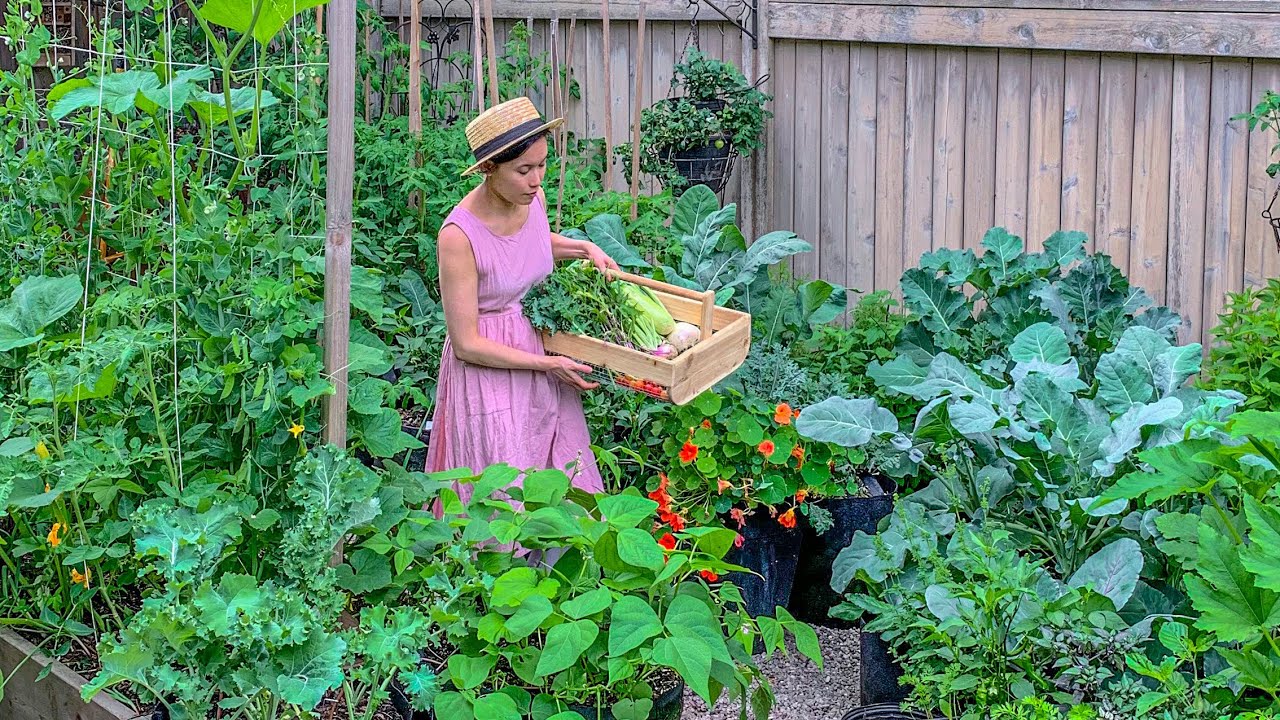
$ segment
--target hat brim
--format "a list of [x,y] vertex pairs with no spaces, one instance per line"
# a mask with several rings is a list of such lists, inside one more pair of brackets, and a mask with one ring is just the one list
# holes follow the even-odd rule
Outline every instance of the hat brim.
[[480,159],[461,173],[462,176],[468,176],[476,173],[483,164],[512,147],[529,138],[552,129],[560,127],[564,122],[564,118],[555,118],[513,139],[509,142],[497,148]]

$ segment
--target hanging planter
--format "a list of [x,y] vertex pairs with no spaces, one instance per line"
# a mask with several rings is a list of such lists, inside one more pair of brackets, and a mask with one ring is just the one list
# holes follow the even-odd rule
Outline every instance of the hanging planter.
[[[694,185],[706,185],[718,194],[724,190],[739,155],[747,155],[760,147],[765,122],[771,115],[764,107],[771,98],[757,89],[767,76],[752,86],[734,65],[708,57],[690,47],[683,61],[676,66],[671,85],[672,96],[656,102],[641,113],[640,128],[639,171],[653,177],[677,195]],[[629,181],[632,172],[630,143],[614,148]]]

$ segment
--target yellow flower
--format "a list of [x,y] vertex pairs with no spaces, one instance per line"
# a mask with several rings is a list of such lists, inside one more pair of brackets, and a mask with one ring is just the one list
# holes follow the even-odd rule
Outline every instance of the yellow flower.
[[52,527],[47,537],[47,540],[51,546],[55,548],[61,544],[62,540],[59,536],[59,533],[68,529],[68,528],[65,524],[55,522]]
[[46,460],[50,458],[50,453],[46,445],[42,440],[36,444],[34,450],[35,454],[42,460]]
[[305,430],[304,426],[295,422],[289,429],[289,431],[293,436],[295,438],[299,437]]
[[74,583],[83,585],[87,590],[89,587],[89,583],[91,575],[91,571],[86,564],[83,575],[73,567],[70,572],[71,578]]

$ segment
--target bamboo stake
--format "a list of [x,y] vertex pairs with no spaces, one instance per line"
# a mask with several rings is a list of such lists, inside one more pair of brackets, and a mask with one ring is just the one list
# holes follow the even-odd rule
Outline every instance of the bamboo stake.
[[635,221],[638,216],[639,149],[641,135],[640,126],[641,112],[643,104],[643,82],[645,51],[645,0],[640,0],[638,20],[638,50],[636,54],[635,90],[634,107],[632,126],[631,176],[630,187],[631,199],[630,220]]
[[473,94],[476,113],[482,112],[485,108],[482,73],[482,57],[481,41],[482,35],[480,15],[480,0],[476,0],[472,4],[472,23],[471,27],[473,62],[472,74],[473,78]]
[[[372,91],[370,78],[370,74],[366,74],[363,79],[364,103],[364,122],[369,123],[371,119]],[[365,52],[372,56],[372,34],[371,27],[366,26],[364,38]]]
[[323,441],[345,448],[347,435],[348,357],[350,309],[351,252],[354,157],[356,0],[332,0],[329,26],[328,143],[328,166],[325,210],[326,226],[324,304],[324,365],[326,373],[334,385],[334,393],[325,397]]
[[[562,85],[561,100],[562,105],[561,110],[562,114],[567,114],[568,97],[570,93],[574,75],[573,69],[574,55],[574,41],[576,34],[576,13],[571,16],[569,25],[566,54],[564,84]],[[561,135],[561,142],[567,149],[568,133],[568,128],[564,124],[558,130]]]
[[609,0],[601,0],[602,14],[602,25],[604,88],[606,94],[604,106],[604,134],[605,170],[603,186],[607,191],[611,184],[612,162],[612,92],[610,50]]
[[[558,10],[550,21],[548,36],[552,67],[552,74],[550,86],[550,113],[552,117],[563,117],[561,109],[560,59],[559,40],[559,29],[560,21]],[[562,136],[558,127],[553,134],[553,141],[560,164],[564,163],[564,149],[561,142]]]
[[[527,44],[528,53],[531,63],[534,56],[534,20],[532,16],[526,18]],[[531,80],[530,74],[526,72],[525,79],[525,95],[528,96],[531,94],[532,86],[528,84]]]
[[490,106],[494,106],[500,103],[497,71],[496,66],[496,37],[494,33],[492,0],[484,0],[484,18],[486,38],[486,49],[488,65],[489,93]]
[[324,33],[324,5],[316,6],[316,23],[317,33],[323,35]]
[[409,96],[408,101],[409,111],[408,126],[411,133],[415,136],[420,136],[422,132],[421,83],[421,15],[420,0],[410,0],[410,16],[409,65]]

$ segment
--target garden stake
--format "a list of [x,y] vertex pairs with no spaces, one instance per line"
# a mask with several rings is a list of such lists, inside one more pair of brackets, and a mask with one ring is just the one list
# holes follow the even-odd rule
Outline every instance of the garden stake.
[[488,65],[489,94],[490,106],[494,106],[500,103],[497,71],[496,66],[496,39],[493,26],[493,11],[492,0],[484,0],[484,16],[486,40],[486,49]]
[[475,107],[477,114],[485,109],[482,74],[481,26],[480,15],[480,2],[472,3],[472,18],[471,31],[473,62],[472,72],[473,84],[473,94]]
[[639,5],[638,28],[638,51],[636,55],[635,90],[634,109],[632,123],[632,139],[630,192],[631,198],[630,219],[634,222],[638,216],[638,203],[639,157],[641,111],[643,102],[642,89],[642,79],[644,71],[645,21],[645,1],[641,0]]
[[[570,19],[566,52],[565,69],[565,75],[561,95],[561,116],[567,112],[567,96],[572,85],[574,50],[574,41],[576,25],[576,12]],[[567,148],[567,140],[568,132],[567,123],[562,125],[556,130],[561,134],[562,142]]]
[[[559,26],[560,22],[558,12],[555,12],[550,22],[548,32],[552,67],[553,71],[550,86],[550,96],[551,116],[556,117],[563,117],[561,105],[562,92],[560,82]],[[558,157],[563,163],[564,149],[561,142],[562,136],[558,127],[553,133],[552,139]]]
[[604,87],[606,92],[604,107],[604,141],[605,171],[603,183],[606,190],[609,188],[611,180],[612,163],[611,159],[612,104],[611,96],[613,87],[611,82],[609,17],[608,12],[609,0],[601,0],[602,12],[603,56]]

